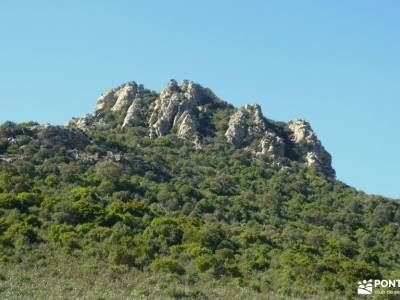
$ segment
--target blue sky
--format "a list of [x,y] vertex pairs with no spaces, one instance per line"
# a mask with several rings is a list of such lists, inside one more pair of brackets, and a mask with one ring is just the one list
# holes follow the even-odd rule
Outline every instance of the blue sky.
[[247,103],[260,103],[267,118],[285,121],[296,118],[304,118],[310,121],[317,134],[332,156],[338,179],[366,192],[400,198],[399,116],[400,104],[400,2],[387,0],[317,1],[214,1],[143,1],[87,1],[1,0],[0,5],[0,122],[11,120],[18,122],[32,120],[44,123],[64,124],[73,116],[78,116],[92,111],[97,97],[102,92],[125,81],[134,80],[158,92],[172,78],[193,80],[213,89],[218,96],[238,106]]

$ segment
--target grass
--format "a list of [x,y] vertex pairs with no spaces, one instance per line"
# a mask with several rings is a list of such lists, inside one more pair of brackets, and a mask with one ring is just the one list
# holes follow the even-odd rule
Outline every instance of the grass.
[[204,278],[187,278],[183,279],[173,274],[158,274],[143,272],[121,266],[110,267],[97,262],[82,262],[70,258],[66,259],[55,258],[50,264],[40,266],[24,263],[16,264],[0,264],[1,269],[0,282],[0,299],[4,300],[13,299],[36,299],[40,300],[63,299],[67,300],[74,299],[107,300],[116,299],[120,300],[125,299],[217,299],[225,300],[262,299],[278,300],[287,299],[300,299],[300,298],[280,296],[274,293],[263,293],[247,287],[241,287],[233,282],[221,281]]

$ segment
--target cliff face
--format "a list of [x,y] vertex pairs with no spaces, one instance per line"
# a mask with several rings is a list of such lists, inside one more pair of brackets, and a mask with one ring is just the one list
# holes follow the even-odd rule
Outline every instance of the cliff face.
[[117,126],[122,130],[131,127],[139,126],[146,129],[149,138],[156,138],[172,133],[182,139],[193,143],[194,149],[201,149],[204,138],[217,135],[217,129],[209,124],[209,120],[221,111],[232,112],[225,125],[226,130],[223,134],[226,142],[237,148],[246,149],[258,157],[262,157],[274,163],[283,163],[289,160],[295,160],[310,167],[314,167],[331,177],[335,177],[335,172],[331,165],[331,157],[319,140],[308,122],[300,119],[285,123],[272,121],[265,118],[258,104],[251,104],[235,109],[229,104],[218,98],[211,90],[191,81],[184,80],[180,85],[175,80],[171,80],[160,94],[156,94],[133,82],[123,84],[105,93],[98,98],[94,113],[80,118],[73,118],[69,125],[87,131],[107,123],[107,114],[118,114],[120,122]]

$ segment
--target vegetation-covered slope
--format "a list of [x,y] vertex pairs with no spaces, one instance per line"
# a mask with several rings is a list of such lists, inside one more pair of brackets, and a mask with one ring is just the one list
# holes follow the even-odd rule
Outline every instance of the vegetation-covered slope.
[[195,150],[191,142],[181,138],[173,131],[157,138],[149,138],[145,123],[120,129],[122,117],[118,112],[106,112],[102,124],[86,131],[65,127],[42,126],[32,123],[21,124],[5,123],[0,128],[0,262],[0,299],[33,298],[49,299],[54,298],[121,299],[125,298],[264,299],[268,294],[272,299],[293,298],[339,299],[354,296],[358,279],[400,278],[400,207],[397,202],[377,196],[370,196],[351,188],[318,170],[293,160],[277,163],[226,142],[224,135],[232,108],[228,107],[208,116],[208,123],[216,134],[202,137],[202,147]]

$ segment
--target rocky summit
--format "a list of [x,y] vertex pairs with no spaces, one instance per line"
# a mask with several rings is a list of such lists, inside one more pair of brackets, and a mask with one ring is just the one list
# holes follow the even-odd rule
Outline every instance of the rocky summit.
[[210,123],[213,118],[224,115],[228,115],[226,121],[223,125],[225,141],[237,148],[242,148],[252,153],[256,157],[262,157],[274,163],[282,165],[289,161],[296,161],[319,170],[331,177],[336,176],[331,164],[331,155],[327,152],[308,122],[301,119],[294,120],[287,123],[273,121],[263,115],[260,105],[256,104],[249,104],[236,108],[216,96],[211,90],[191,81],[185,80],[179,84],[175,80],[171,80],[159,94],[147,89],[133,81],[125,83],[102,94],[97,100],[94,113],[78,118],[74,118],[68,123],[68,128],[76,128],[86,131],[106,125],[111,114],[118,119],[117,125],[122,131],[134,127],[144,128],[149,138],[156,138],[170,134],[175,134],[181,139],[193,144],[194,149],[201,149],[202,145],[207,138],[218,135],[218,129]]

